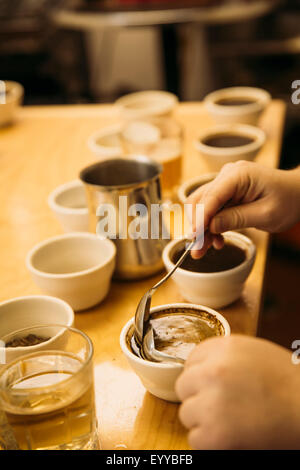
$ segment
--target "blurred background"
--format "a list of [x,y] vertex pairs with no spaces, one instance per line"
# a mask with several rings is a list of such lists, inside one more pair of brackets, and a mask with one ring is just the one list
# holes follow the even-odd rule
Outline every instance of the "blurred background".
[[[198,101],[214,89],[237,85],[254,86],[267,89],[273,97],[283,99],[287,105],[287,115],[280,167],[286,170],[300,163],[300,104],[293,104],[291,100],[293,81],[300,80],[300,0],[173,0],[0,0],[0,79],[19,81],[25,88],[25,105],[61,104],[111,102],[125,93],[147,89],[158,89],[172,91],[183,101]],[[260,335],[269,338],[289,347],[295,336],[295,331],[300,325],[299,285],[300,225],[288,232],[274,236],[268,267],[264,312],[262,319]],[[281,328],[284,320],[286,328]]]

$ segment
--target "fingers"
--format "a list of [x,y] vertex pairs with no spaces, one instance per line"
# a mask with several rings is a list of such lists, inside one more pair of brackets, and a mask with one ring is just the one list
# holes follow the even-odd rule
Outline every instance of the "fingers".
[[188,429],[194,428],[198,426],[205,428],[207,425],[210,418],[214,416],[215,406],[216,401],[218,397],[218,392],[215,388],[211,388],[209,392],[203,391],[186,399],[179,407],[179,418],[183,425]]
[[211,219],[224,205],[234,197],[240,184],[240,180],[238,172],[234,171],[230,173],[227,164],[217,176],[213,182],[204,185],[194,192],[188,201],[188,202],[193,204],[193,218],[192,223],[194,232],[196,232],[196,204],[204,204],[204,230],[208,227]]
[[186,399],[182,405],[180,405],[179,412],[179,418],[183,425],[188,429],[192,428],[198,425],[202,421],[201,416],[202,406],[206,405],[206,403],[199,406],[199,402],[201,403],[201,394],[197,394],[190,397]]
[[201,450],[201,448],[199,445],[199,443],[201,443],[203,439],[203,431],[200,426],[198,426],[194,428],[189,432],[188,439],[189,443],[192,449]]
[[258,202],[253,202],[224,209],[215,216],[212,219],[209,226],[210,231],[214,234],[218,234],[230,230],[234,230],[249,227],[255,227],[259,224],[260,220],[263,215],[261,212],[261,205],[260,201],[256,201]]
[[185,370],[191,366],[195,364],[203,363],[209,359],[213,359],[214,355],[222,354],[222,349],[227,345],[228,338],[232,338],[232,336],[228,337],[222,336],[216,337],[212,337],[208,338],[193,349],[189,355],[185,363]]
[[212,246],[213,242],[213,236],[208,230],[206,233],[205,231],[203,244],[201,247],[200,241],[196,243],[191,251],[191,257],[195,259],[198,259],[204,256],[208,249]]
[[179,377],[176,383],[175,390],[176,388],[176,393],[181,401],[183,401],[197,393],[199,388],[198,385],[198,381],[194,378],[200,376],[201,370],[201,365],[197,364],[192,365],[188,369],[184,369],[183,373]]
[[216,250],[219,250],[223,248],[225,243],[224,239],[222,235],[213,235],[213,245]]
[[233,205],[241,202],[248,192],[249,187],[251,187],[251,179],[249,176],[249,162],[240,161],[240,162],[225,164],[219,173],[213,181],[202,186],[195,191],[189,198],[187,202],[192,205],[192,219],[191,221],[194,234],[200,229],[197,226],[197,204],[204,204],[204,225],[203,230],[206,230],[209,226],[212,219],[224,206],[229,204]]
[[203,257],[211,246],[218,250],[223,248],[225,242],[223,236],[218,234],[211,234],[208,230],[204,235],[204,242],[202,247],[200,248],[197,243],[196,243],[191,251],[191,257],[195,259],[199,259]]
[[214,360],[215,355],[221,354],[225,337],[212,337],[207,339],[194,348],[186,361],[184,371],[179,377],[176,383],[176,392],[181,401],[199,392],[200,389],[208,385],[213,379],[213,374],[211,374],[214,368],[211,364]]
[[[189,216],[192,227],[193,233],[197,233],[197,229],[200,227],[197,227],[197,204],[202,204],[202,199],[205,192],[209,191],[211,187],[212,183],[207,183],[199,188],[194,192],[193,192],[187,200],[187,204],[191,204],[192,206],[192,212]],[[205,230],[205,227],[202,229]]]

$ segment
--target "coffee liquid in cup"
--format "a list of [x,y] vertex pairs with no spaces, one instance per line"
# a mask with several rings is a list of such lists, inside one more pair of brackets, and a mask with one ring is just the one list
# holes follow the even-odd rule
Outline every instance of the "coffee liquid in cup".
[[232,97],[228,98],[222,98],[216,101],[215,100],[215,104],[225,106],[241,106],[253,104],[257,102],[257,100],[249,98],[237,97]]
[[[221,322],[213,315],[205,311],[201,311],[191,308],[174,308],[164,310],[151,314],[146,330],[152,327],[154,335],[155,348],[159,351],[172,356],[181,358],[185,360],[195,346],[204,340],[212,336],[224,336],[224,328]],[[130,350],[136,355],[146,360],[143,356],[141,349],[137,345],[134,338],[134,326],[128,331],[127,343]]]
[[[201,273],[214,273],[228,270],[236,267],[245,261],[246,257],[246,252],[241,248],[231,243],[225,243],[224,247],[220,250],[216,250],[214,247],[209,248],[205,255],[199,259],[193,259],[189,253],[186,259],[181,263],[180,269],[184,269],[189,271]],[[184,248],[175,253],[172,260],[175,265],[184,252]]]
[[221,134],[213,136],[210,136],[206,138],[201,142],[206,145],[212,147],[223,148],[238,147],[242,146],[247,145],[254,142],[254,139],[245,135],[235,134],[231,133],[233,134],[225,134],[223,135]]

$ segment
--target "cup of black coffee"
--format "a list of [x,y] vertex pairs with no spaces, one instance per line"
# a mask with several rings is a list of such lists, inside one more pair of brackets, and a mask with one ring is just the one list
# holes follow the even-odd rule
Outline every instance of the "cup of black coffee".
[[214,91],[207,95],[204,100],[205,107],[213,119],[218,124],[231,124],[235,123],[257,125],[259,119],[264,110],[267,108],[271,100],[270,94],[265,90],[253,87],[230,87]]
[[[172,276],[173,281],[177,284],[179,290],[183,298],[191,302],[208,306],[212,308],[218,308],[227,306],[239,298],[242,292],[245,283],[252,269],[255,260],[256,252],[255,246],[251,239],[238,232],[227,232],[223,234],[225,242],[225,247],[221,250],[217,250],[210,248],[203,258],[196,260],[191,258],[190,254]],[[164,250],[163,255],[163,259],[167,272],[171,270],[180,256],[186,244],[186,239],[174,240],[169,243]]]
[[224,164],[241,160],[245,160],[252,161],[263,146],[266,138],[263,130],[254,126],[239,124],[229,124],[225,125],[214,126],[202,131],[195,142],[195,146],[211,171],[219,171]]

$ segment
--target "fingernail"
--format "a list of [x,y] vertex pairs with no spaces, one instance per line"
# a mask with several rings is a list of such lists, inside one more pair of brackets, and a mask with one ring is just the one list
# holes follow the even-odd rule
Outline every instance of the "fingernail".
[[197,250],[198,251],[191,251],[191,257],[194,259],[199,259],[203,257],[203,253],[202,252]]

